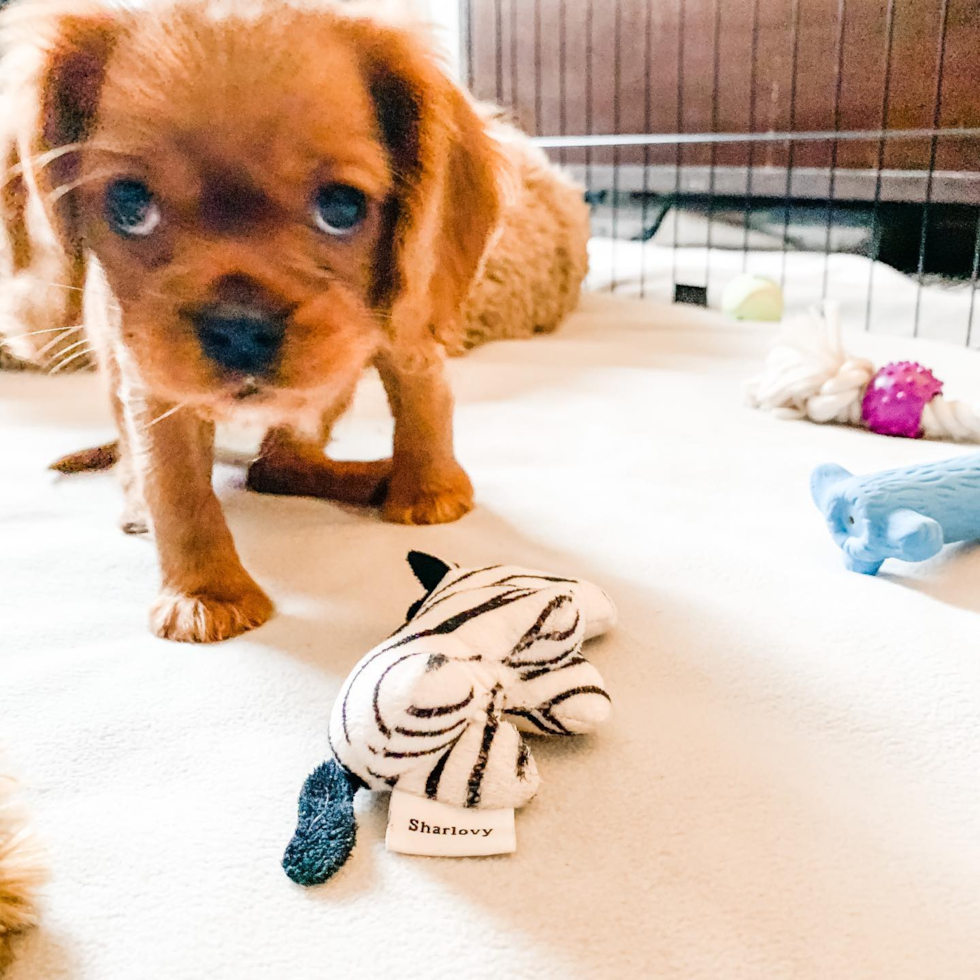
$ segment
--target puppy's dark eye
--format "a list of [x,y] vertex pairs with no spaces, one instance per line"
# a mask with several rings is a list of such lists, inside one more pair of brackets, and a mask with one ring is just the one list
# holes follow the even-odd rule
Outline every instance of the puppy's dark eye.
[[105,198],[106,219],[116,232],[126,237],[146,237],[153,233],[161,222],[161,211],[148,188],[142,182],[134,180],[117,180],[107,187]]
[[315,196],[313,209],[315,222],[320,229],[328,234],[336,236],[345,236],[350,234],[362,224],[367,214],[367,199],[364,193],[353,187],[338,184],[321,188]]

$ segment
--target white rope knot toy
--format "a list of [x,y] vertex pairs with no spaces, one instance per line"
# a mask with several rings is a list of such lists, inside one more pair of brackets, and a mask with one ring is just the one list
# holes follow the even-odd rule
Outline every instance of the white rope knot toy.
[[806,419],[819,423],[834,423],[866,427],[881,434],[980,443],[980,415],[968,404],[943,398],[942,385],[927,369],[913,362],[898,362],[877,370],[869,360],[850,357],[843,349],[838,304],[826,303],[823,316],[815,309],[799,321],[795,334],[775,346],[769,354],[765,372],[747,383],[745,391],[748,404],[783,419]]

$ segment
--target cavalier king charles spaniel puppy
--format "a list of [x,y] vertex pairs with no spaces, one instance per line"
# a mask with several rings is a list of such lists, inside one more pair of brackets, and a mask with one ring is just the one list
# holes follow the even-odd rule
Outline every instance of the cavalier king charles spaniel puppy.
[[[455,521],[473,507],[472,484],[453,454],[453,403],[443,359],[487,340],[552,331],[576,304],[587,265],[588,211],[581,191],[489,107],[479,105],[451,79],[423,30],[382,17],[370,4],[303,0],[13,0],[0,17],[0,162],[5,169],[0,203],[7,267],[0,288],[7,318],[44,341],[45,355],[64,359],[79,342],[69,331],[82,322],[111,393],[119,443],[68,458],[64,470],[118,463],[127,500],[122,526],[130,532],[153,530],[163,583],[150,618],[155,633],[177,641],[219,641],[264,623],[274,606],[240,561],[211,483],[215,424],[238,418],[261,423],[266,434],[247,481],[254,490],[380,505],[384,519],[409,525]],[[362,463],[333,461],[324,453],[331,429],[369,366],[380,372],[395,420],[392,458]]]

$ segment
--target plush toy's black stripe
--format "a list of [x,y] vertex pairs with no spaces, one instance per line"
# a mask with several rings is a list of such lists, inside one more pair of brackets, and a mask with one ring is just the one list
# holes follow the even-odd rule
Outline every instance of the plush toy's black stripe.
[[402,727],[396,727],[395,733],[407,737],[433,737],[447,734],[468,723],[469,718],[463,718],[447,728],[432,730],[415,730]]
[[367,783],[358,775],[348,768],[342,763],[336,760],[341,770],[345,773],[355,792],[362,789],[366,790],[369,788]]
[[435,707],[426,707],[410,706],[406,713],[417,718],[429,718],[442,717],[450,715],[467,707],[473,700],[475,696],[475,691],[472,687],[469,695],[462,701],[457,704]]
[[[459,584],[477,575],[492,571],[504,567],[498,564],[474,570],[462,575],[450,582],[442,584],[423,599],[419,612],[426,613],[446,599],[457,594],[472,590],[456,590]],[[529,574],[513,574],[504,578],[485,585],[478,586],[477,589],[493,588],[503,586],[517,580],[525,580],[569,584],[576,584],[575,580],[571,579]],[[447,592],[451,592],[451,596],[443,595]],[[533,591],[528,588],[521,591]]]
[[554,735],[567,734],[567,731],[554,719],[549,719],[553,727],[549,727],[547,723],[531,711],[520,709],[509,709],[504,713],[511,716],[523,718],[531,723],[543,733],[549,735]]
[[572,637],[578,629],[581,621],[581,615],[577,611],[575,619],[572,624],[567,630],[561,631],[554,631],[547,633],[543,633],[538,639],[552,642],[562,642]]
[[[416,618],[417,619],[427,616],[438,606],[443,603],[473,592],[485,592],[494,586],[478,585],[470,588],[454,590],[432,602],[426,605],[424,609]],[[534,591],[527,588],[513,587],[499,594],[508,596],[520,593],[521,597],[532,595]]]
[[526,772],[530,758],[530,751],[525,740],[521,737],[518,755],[516,761],[516,774],[519,780],[526,780]]
[[540,716],[549,724],[555,727],[557,734],[564,736],[570,736],[575,735],[561,721],[554,717],[552,713],[546,707],[540,710]]
[[400,647],[424,638],[452,633],[471,620],[508,605],[524,597],[525,593],[518,595],[497,596],[475,607],[456,614],[435,627],[401,638],[387,646],[381,653],[389,653]]
[[384,751],[385,758],[392,759],[402,759],[419,758],[432,755],[454,746],[461,736],[460,735],[448,742],[430,749],[407,752],[397,752],[386,749]]
[[399,777],[397,776],[386,776],[375,771],[369,768],[366,768],[367,773],[373,778],[383,782],[391,789],[394,789],[397,785]]
[[549,659],[533,661],[525,661],[511,657],[504,661],[505,665],[521,669],[525,668],[546,667],[559,663],[564,659],[579,652],[580,646],[577,642],[575,645],[563,651],[558,655]]
[[527,710],[519,709],[506,709],[505,715],[523,718],[533,724],[542,732],[546,734],[554,734],[554,732],[550,729],[531,712]]
[[571,736],[575,734],[566,727],[559,719],[555,718],[552,712],[555,707],[565,701],[577,696],[587,694],[596,694],[611,700],[607,692],[600,687],[589,685],[567,690],[558,695],[536,709],[540,715],[547,723],[555,726],[559,734]]
[[356,774],[349,769],[340,759],[336,751],[331,734],[328,727],[327,736],[327,741],[331,754],[338,765],[347,775],[349,780],[353,783],[356,789],[364,789],[368,788],[366,783]]
[[511,656],[518,654],[529,647],[539,636],[544,624],[550,616],[562,606],[571,601],[571,597],[566,595],[560,595],[551,599],[548,604],[539,615],[536,621],[525,633],[512,650]]
[[[423,655],[421,651],[412,653],[403,656],[388,666],[382,673],[375,685],[373,695],[373,706],[376,723],[380,731],[386,738],[390,738],[391,733],[385,724],[381,715],[379,700],[381,687],[390,672],[402,663],[410,659]],[[345,696],[345,705],[347,700],[347,696]],[[347,690],[349,695],[350,689]]]
[[553,598],[542,612],[535,623],[525,634],[511,652],[510,658],[513,658],[540,640],[559,641],[564,641],[570,638],[578,628],[580,621],[580,614],[576,613],[575,619],[569,630],[546,633],[542,633],[542,629],[549,618],[559,609],[572,601],[572,596],[564,594]]
[[[521,680],[527,682],[550,673],[555,673],[562,670],[588,662],[584,657],[576,657],[559,666],[541,668],[522,675]],[[561,655],[566,656],[567,654]]]
[[556,696],[540,707],[544,709],[550,709],[563,702],[573,697],[584,694],[594,694],[599,695],[610,701],[612,700],[606,691],[600,687],[590,685],[569,689]]
[[499,565],[492,565],[486,567],[472,570],[456,578],[449,582],[443,582],[425,598],[426,605],[441,595],[448,589],[453,589],[460,583],[474,576],[502,567]]
[[[492,700],[484,730],[478,757],[468,782],[466,807],[476,807],[480,804],[482,784],[489,759],[489,754],[493,740],[499,726],[495,705]],[[494,700],[501,689],[499,684],[493,689],[492,696]]]
[[431,771],[426,783],[426,796],[431,799],[436,799],[438,792],[440,781],[444,770],[455,746],[453,746],[441,757]]
[[576,580],[564,578],[530,574],[526,573],[515,573],[491,584],[497,586],[509,583],[516,580],[526,580],[539,581],[563,584],[577,584]]

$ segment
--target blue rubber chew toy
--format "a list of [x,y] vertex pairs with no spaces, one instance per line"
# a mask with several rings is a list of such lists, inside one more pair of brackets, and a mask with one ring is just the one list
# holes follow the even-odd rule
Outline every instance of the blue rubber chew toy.
[[858,476],[835,464],[826,464],[817,468],[811,476],[811,490],[814,500],[826,519],[834,541],[844,552],[846,568],[863,574],[876,575],[887,558],[896,558],[910,562],[924,561],[936,555],[947,544],[980,539],[980,455],[970,454],[938,462]]

